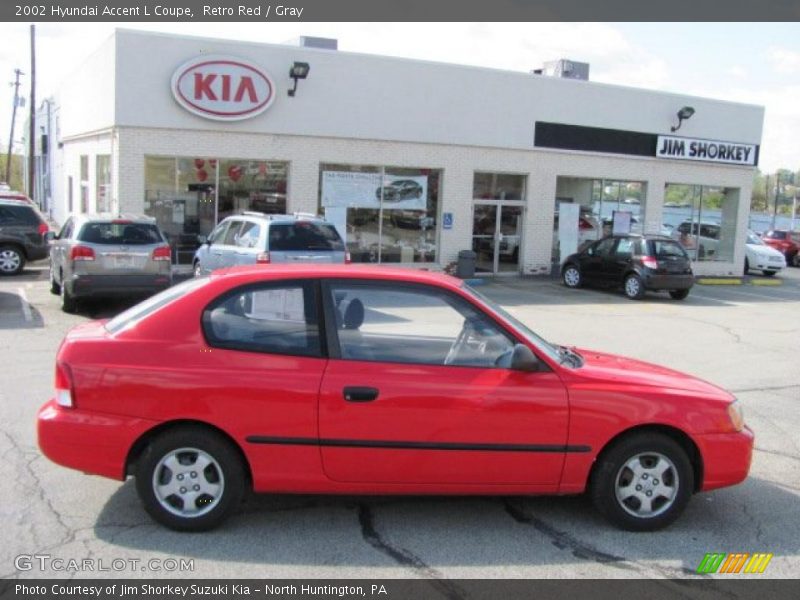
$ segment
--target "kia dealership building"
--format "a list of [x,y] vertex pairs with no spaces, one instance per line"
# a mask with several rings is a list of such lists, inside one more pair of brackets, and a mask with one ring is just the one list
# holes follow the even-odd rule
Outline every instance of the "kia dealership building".
[[[171,240],[174,263],[190,266],[193,252],[223,217],[243,211],[320,213],[337,225],[355,262],[387,263],[438,269],[454,261],[461,250],[476,250],[481,273],[549,273],[568,252],[612,229],[665,233],[681,239],[695,259],[697,274],[740,274],[744,260],[744,243],[754,167],[758,164],[763,107],[589,82],[587,64],[556,61],[538,72],[522,73],[341,52],[333,40],[302,39],[295,44],[272,45],[119,30],[66,80],[48,106],[52,116],[48,210],[60,224],[71,214],[106,211],[151,214]],[[709,234],[703,224],[717,224]]]

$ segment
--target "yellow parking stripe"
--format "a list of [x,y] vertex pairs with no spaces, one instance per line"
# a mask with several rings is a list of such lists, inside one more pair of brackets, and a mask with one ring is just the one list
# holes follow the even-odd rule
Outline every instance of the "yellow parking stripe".
[[783,281],[779,279],[754,279],[749,282],[753,285],[762,286],[779,286],[783,284]]
[[696,283],[703,285],[742,285],[743,281],[739,278],[697,278]]

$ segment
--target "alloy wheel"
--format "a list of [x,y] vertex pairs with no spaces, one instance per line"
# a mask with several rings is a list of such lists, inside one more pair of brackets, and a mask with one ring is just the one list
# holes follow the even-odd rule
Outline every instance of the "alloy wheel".
[[638,518],[652,518],[662,514],[670,508],[676,499],[680,484],[678,471],[671,459],[660,453],[651,452],[637,454],[624,463],[617,473],[615,480],[615,492],[618,503],[627,513]]
[[153,470],[152,486],[156,499],[165,510],[177,516],[187,518],[199,517],[213,510],[223,496],[225,485],[225,481],[222,468],[215,458],[206,452],[196,448],[187,447],[173,450],[164,455]]

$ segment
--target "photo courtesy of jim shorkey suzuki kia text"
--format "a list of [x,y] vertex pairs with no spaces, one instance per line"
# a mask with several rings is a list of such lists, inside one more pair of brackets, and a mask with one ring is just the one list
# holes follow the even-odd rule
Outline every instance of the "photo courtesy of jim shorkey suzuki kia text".
[[161,597],[226,596],[231,595],[235,597],[250,596],[254,594],[269,596],[295,596],[299,594],[303,596],[328,596],[389,597],[389,592],[386,586],[381,584],[359,585],[322,585],[300,584],[251,586],[244,584],[213,584],[209,585],[193,584],[186,585],[168,584],[132,584],[87,585],[64,583],[41,585],[17,583],[14,588],[16,596],[43,596],[49,594],[54,596],[115,597],[121,598],[147,596]]
[[57,17],[62,19],[74,17],[166,17],[172,19],[194,18],[198,16],[207,17],[227,17],[256,18],[287,17],[302,18],[305,7],[269,4],[253,6],[242,6],[203,5],[197,12],[191,7],[185,7],[143,4],[139,6],[116,6],[105,4],[74,6],[63,6],[54,4],[49,6],[43,5],[30,6],[24,5],[15,5],[15,17]]

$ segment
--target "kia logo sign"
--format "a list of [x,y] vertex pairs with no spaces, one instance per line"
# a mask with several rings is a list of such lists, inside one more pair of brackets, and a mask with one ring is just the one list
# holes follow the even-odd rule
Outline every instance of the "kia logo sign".
[[265,111],[271,104],[275,95],[273,82],[267,73],[255,65],[242,59],[220,56],[201,56],[185,63],[178,68],[173,75],[171,85],[173,94],[177,102],[185,109],[201,117],[223,121],[233,121],[251,118]]

